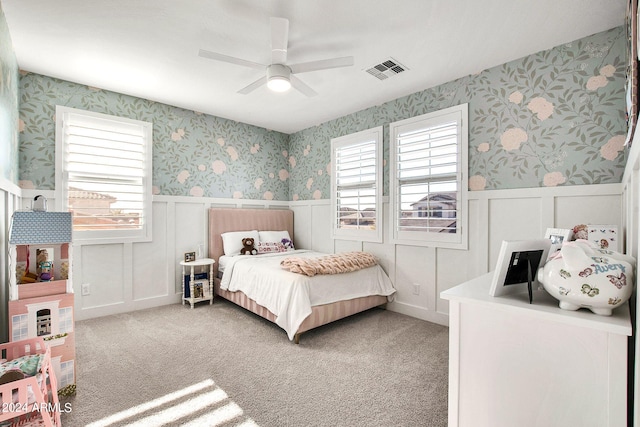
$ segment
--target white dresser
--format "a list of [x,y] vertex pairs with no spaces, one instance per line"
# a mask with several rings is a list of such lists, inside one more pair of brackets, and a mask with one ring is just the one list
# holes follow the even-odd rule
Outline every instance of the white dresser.
[[489,290],[493,272],[489,273],[441,293],[442,298],[449,300],[450,337],[449,350],[449,427],[490,427],[531,426],[550,427],[589,426],[600,427],[627,426],[627,345],[632,329],[628,304],[618,308],[610,317],[600,316],[583,309],[574,312],[558,309],[558,301],[542,290],[534,291],[533,304],[529,305],[527,292],[503,297],[490,297]]

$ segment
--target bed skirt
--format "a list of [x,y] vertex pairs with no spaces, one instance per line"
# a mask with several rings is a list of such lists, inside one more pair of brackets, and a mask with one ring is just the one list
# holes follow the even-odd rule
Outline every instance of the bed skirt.
[[[294,340],[297,345],[299,342],[300,334],[309,330],[375,307],[386,304],[388,300],[386,296],[374,295],[336,302],[312,307],[312,312],[302,323],[296,332]],[[264,318],[275,323],[276,316],[266,308],[260,305],[240,291],[233,292],[228,290],[220,289],[220,280],[215,278],[215,293],[220,296]]]

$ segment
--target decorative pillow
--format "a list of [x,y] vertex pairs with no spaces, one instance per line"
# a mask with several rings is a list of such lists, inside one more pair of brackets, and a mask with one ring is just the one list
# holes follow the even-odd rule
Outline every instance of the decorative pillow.
[[260,231],[259,234],[261,242],[279,242],[283,244],[287,250],[293,250],[294,246],[288,231],[284,230],[282,231]]
[[257,246],[258,254],[271,253],[286,252],[287,250],[285,246],[280,242],[259,242]]
[[230,256],[239,255],[241,250],[243,247],[242,238],[253,238],[255,242],[259,242],[259,234],[257,230],[252,230],[250,231],[244,231],[230,232],[222,233],[221,235],[223,242],[223,249],[225,255]]
[[286,238],[282,238],[281,242],[288,252],[289,251],[296,250],[292,241]]

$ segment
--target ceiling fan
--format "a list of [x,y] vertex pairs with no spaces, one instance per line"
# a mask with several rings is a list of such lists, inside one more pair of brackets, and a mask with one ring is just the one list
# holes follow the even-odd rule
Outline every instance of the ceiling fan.
[[286,65],[287,55],[289,24],[288,19],[271,17],[270,21],[271,27],[271,64],[267,65],[254,62],[202,49],[198,50],[200,57],[211,59],[266,71],[265,75],[237,92],[241,94],[247,94],[265,84],[270,89],[277,92],[284,92],[293,87],[305,95],[311,97],[318,94],[313,89],[299,79],[296,74],[334,68],[352,66],[355,62],[351,56]]

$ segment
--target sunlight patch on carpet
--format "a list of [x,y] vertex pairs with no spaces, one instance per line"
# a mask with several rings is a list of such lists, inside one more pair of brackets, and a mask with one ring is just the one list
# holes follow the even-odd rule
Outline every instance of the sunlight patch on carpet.
[[[133,418],[128,426],[150,427],[166,425],[207,410],[211,410],[183,425],[190,426],[199,426],[206,425],[212,427],[227,423],[235,419],[239,423],[237,427],[258,427],[254,421],[248,418],[242,419],[244,412],[235,402],[231,401],[224,391],[215,385],[214,381],[209,379],[150,401],[125,410],[88,424],[87,427],[106,427]],[[156,409],[160,410],[151,412]]]

